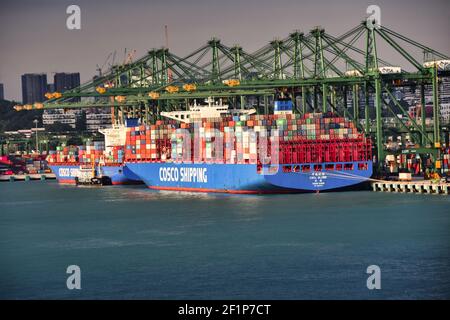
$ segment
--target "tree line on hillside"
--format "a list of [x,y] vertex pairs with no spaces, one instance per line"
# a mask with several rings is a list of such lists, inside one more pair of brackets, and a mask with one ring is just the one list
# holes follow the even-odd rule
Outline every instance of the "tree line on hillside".
[[[43,127],[42,120],[43,110],[17,111],[13,108],[17,103],[13,101],[0,100],[0,133],[7,131],[13,131],[33,128],[36,126],[33,121],[38,119],[38,127]],[[83,131],[85,130],[85,117],[81,117],[78,121],[76,127],[78,129],[73,129],[69,124],[57,123],[46,126],[46,131],[53,132]]]

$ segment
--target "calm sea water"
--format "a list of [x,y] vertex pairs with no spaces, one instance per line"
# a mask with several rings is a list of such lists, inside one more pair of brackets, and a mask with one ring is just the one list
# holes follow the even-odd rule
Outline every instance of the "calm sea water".
[[[75,299],[140,298],[161,299],[401,299],[450,298],[450,197],[442,196],[390,194],[363,192],[291,195],[249,196],[155,192],[141,187],[114,187],[98,188],[61,186],[54,182],[0,183],[0,298]],[[66,267],[77,264],[81,269],[81,290],[68,290],[66,286]],[[367,290],[367,267],[374,264],[381,268],[381,290]]]

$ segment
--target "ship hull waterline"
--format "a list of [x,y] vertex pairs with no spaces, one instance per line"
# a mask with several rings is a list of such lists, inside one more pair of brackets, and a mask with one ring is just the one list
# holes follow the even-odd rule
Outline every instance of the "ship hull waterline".
[[[124,165],[106,165],[101,167],[101,171],[102,175],[111,178],[111,185],[130,185],[143,184],[143,182],[132,172]],[[49,164],[49,167],[55,175],[58,183],[63,184],[76,184],[76,178],[81,164]]]
[[[148,188],[156,190],[196,192],[226,193],[247,194],[320,192],[344,190],[366,182],[372,176],[372,161],[362,161],[362,162],[309,164],[309,171],[305,170],[305,164],[279,165],[276,170],[265,168],[258,174],[256,164],[227,164],[205,163],[200,164],[186,163],[156,162],[127,162],[126,166],[145,183]],[[330,170],[330,165],[335,169],[339,166],[346,170]]]

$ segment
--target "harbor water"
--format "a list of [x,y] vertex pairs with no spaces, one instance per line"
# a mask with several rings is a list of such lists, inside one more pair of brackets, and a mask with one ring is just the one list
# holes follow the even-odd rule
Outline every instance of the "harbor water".
[[[150,191],[143,186],[123,187],[80,187],[59,185],[54,181],[0,183],[0,299],[277,299],[450,299],[450,197],[442,195],[392,194],[366,191],[339,193],[251,196]],[[68,265],[78,265],[81,270],[81,290],[67,290]],[[376,264],[381,270],[381,290],[367,289],[367,267]]]

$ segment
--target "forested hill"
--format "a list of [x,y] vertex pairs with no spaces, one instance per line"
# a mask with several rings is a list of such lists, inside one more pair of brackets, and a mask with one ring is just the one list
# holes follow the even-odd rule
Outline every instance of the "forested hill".
[[22,129],[29,129],[35,127],[35,125],[33,122],[34,118],[39,120],[38,126],[42,126],[42,116],[43,110],[23,111],[18,112],[13,109],[13,106],[18,103],[14,102],[15,101],[0,100],[0,133],[6,131],[12,131]]

